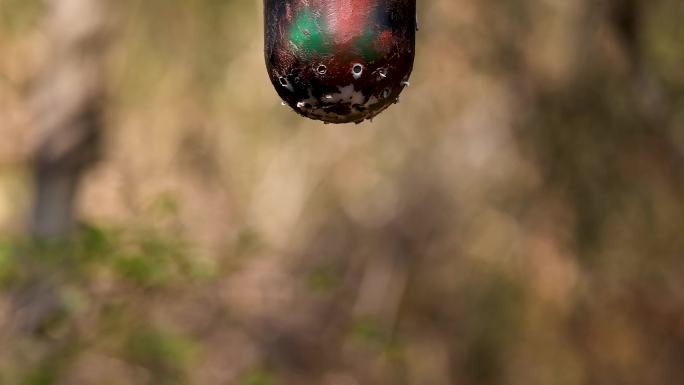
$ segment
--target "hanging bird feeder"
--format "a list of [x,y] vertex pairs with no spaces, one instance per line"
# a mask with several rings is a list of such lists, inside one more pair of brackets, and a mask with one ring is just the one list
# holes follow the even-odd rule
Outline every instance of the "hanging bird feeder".
[[271,81],[282,99],[300,115],[329,123],[358,123],[374,117],[391,105],[398,102],[399,94],[407,85],[413,66],[415,52],[416,0],[265,0],[265,57]]

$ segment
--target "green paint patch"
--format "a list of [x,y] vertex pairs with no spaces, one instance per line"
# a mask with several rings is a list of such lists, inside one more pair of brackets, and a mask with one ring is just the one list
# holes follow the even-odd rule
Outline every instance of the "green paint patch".
[[308,10],[304,10],[297,18],[291,27],[289,36],[290,42],[307,54],[324,54],[330,52],[330,45],[326,35],[322,32],[324,29],[321,18]]
[[376,37],[376,33],[371,29],[367,29],[357,40],[355,46],[357,50],[363,59],[369,61],[377,59],[381,55],[377,48],[375,44]]

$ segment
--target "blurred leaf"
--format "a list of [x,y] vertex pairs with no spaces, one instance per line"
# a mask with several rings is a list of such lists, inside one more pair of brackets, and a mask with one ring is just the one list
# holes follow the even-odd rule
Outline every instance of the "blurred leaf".
[[119,273],[125,278],[143,286],[154,286],[168,284],[172,275],[168,261],[157,256],[151,255],[137,255],[135,256],[125,256],[120,258],[115,262],[115,266]]
[[164,219],[168,217],[172,217],[178,214],[180,209],[180,202],[178,197],[176,193],[172,191],[168,191],[158,195],[151,203],[149,209],[152,214],[159,217],[160,219]]
[[22,385],[50,385],[54,384],[58,381],[58,377],[56,372],[54,368],[49,366],[45,366],[41,367],[32,369],[22,382]]
[[45,8],[45,1],[39,0],[3,0],[0,4],[0,25],[5,30],[11,33],[17,33],[28,28],[36,25],[40,19],[40,16]]
[[127,341],[127,352],[131,359],[143,365],[153,368],[159,368],[165,370],[180,370],[190,363],[196,353],[196,345],[190,340],[172,332],[162,330],[157,328],[144,327],[140,330],[133,330]]
[[91,225],[85,225],[80,229],[79,236],[80,245],[85,259],[91,260],[104,259],[108,258],[113,251],[115,246],[114,233],[112,230],[108,231],[102,228]]
[[334,269],[330,268],[320,268],[309,274],[307,281],[307,285],[312,291],[322,293],[328,292],[333,289],[337,288],[341,284],[341,280],[339,276],[340,273]]
[[0,242],[0,287],[5,286],[11,283],[16,277],[18,273],[18,267],[13,256],[12,246],[9,244],[4,242]]
[[263,369],[259,369],[257,370],[253,370],[246,374],[241,382],[241,385],[272,385],[276,382],[273,375],[270,371]]
[[354,326],[352,334],[355,339],[363,345],[377,349],[385,349],[390,342],[390,332],[383,325],[380,321],[370,318],[366,318],[357,321]]

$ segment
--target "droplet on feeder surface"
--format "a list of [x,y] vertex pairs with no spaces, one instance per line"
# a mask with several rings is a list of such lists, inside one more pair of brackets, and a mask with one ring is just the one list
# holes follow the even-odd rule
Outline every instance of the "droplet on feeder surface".
[[387,78],[387,70],[386,68],[382,68],[377,71],[378,73],[378,80],[381,80]]
[[361,122],[376,116],[396,101],[403,88],[408,87],[408,79],[413,67],[415,50],[416,0],[265,0],[265,58],[272,82],[281,98],[298,113],[309,118],[331,123]]

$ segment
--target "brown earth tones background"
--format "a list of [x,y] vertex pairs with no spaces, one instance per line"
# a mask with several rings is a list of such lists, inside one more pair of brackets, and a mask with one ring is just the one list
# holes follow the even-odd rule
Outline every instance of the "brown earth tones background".
[[[44,3],[38,0],[0,0],[0,385],[236,384],[241,385],[423,385],[676,384],[684,377],[684,7],[681,0],[418,0],[420,26],[414,75],[400,102],[369,124],[336,126],[304,120],[281,105],[264,69],[260,1],[251,0],[111,0],[111,46],[106,55],[106,120],[101,159],[85,176],[77,201],[80,229],[67,243],[37,245],[25,235],[34,188],[30,162],[37,138],[30,95],[51,63]],[[44,295],[52,297],[50,311],[36,320],[27,313]],[[50,289],[25,291],[37,278]]]

